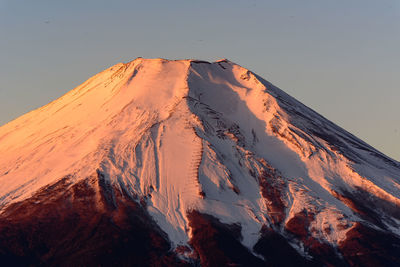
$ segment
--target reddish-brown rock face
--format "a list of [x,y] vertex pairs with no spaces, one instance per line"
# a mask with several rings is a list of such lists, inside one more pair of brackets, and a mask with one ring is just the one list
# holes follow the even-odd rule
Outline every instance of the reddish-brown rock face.
[[188,215],[190,222],[190,226],[192,229],[192,236],[190,244],[199,256],[200,265],[209,267],[226,266],[264,266],[265,262],[261,259],[257,257],[248,249],[241,244],[241,229],[240,225],[227,225],[220,222],[219,220],[212,216],[200,213],[196,211],[190,211]]
[[261,190],[262,196],[267,200],[269,204],[267,205],[268,213],[271,219],[272,223],[277,225],[283,222],[285,218],[285,210],[284,197],[283,193],[285,188],[285,184],[279,175],[275,171],[274,169],[270,168],[266,168],[262,174],[259,178],[259,182]]
[[[400,239],[382,231],[376,230],[359,223],[355,224],[348,232],[346,237],[336,249],[311,236],[309,227],[314,215],[303,211],[286,222],[284,235],[266,226],[262,229],[260,238],[252,251],[242,245],[241,226],[236,224],[231,225],[222,223],[215,217],[193,210],[188,213],[192,235],[189,247],[179,247],[173,252],[168,238],[147,213],[144,207],[126,194],[113,188],[105,183],[100,173],[73,185],[68,176],[55,184],[44,188],[27,200],[10,205],[0,217],[0,262],[6,266],[37,266],[41,265],[52,266],[190,266],[376,266],[394,266],[399,265]],[[291,240],[299,240],[304,244],[308,257],[300,254],[291,244]],[[185,261],[181,258],[186,255]]]
[[348,233],[345,240],[339,244],[339,249],[342,254],[350,266],[400,266],[400,240],[399,238],[381,230],[374,229],[364,224],[356,223]]
[[45,188],[27,200],[10,205],[0,217],[0,261],[2,266],[114,266],[188,266],[171,251],[171,246],[165,233],[161,231],[141,205],[126,195],[103,183],[100,175],[83,180],[71,186],[68,176],[51,186]]

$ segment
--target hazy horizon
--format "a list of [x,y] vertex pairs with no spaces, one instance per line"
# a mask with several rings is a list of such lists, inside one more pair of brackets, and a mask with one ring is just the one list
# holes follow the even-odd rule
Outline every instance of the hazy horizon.
[[400,89],[400,2],[395,0],[372,1],[367,0],[324,2],[313,0],[301,2],[297,1],[221,1],[217,2],[159,1],[144,2],[128,1],[71,1],[59,3],[52,1],[14,1],[0,0],[0,51],[0,126],[29,111],[44,105],[71,90],[95,74],[116,63],[130,61],[137,57],[177,59],[194,58],[211,61],[226,58],[253,71],[327,118],[394,159],[400,160]]

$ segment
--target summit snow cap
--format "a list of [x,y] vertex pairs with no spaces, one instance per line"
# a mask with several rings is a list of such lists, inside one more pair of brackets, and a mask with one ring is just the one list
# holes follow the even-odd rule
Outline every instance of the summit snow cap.
[[[346,234],[358,222],[367,221],[398,235],[400,217],[396,209],[400,204],[400,169],[399,164],[305,106],[256,74],[226,59],[210,62],[195,60],[174,60],[138,58],[128,63],[119,63],[99,73],[65,95],[45,106],[24,115],[0,128],[0,207],[3,211],[11,204],[28,199],[41,189],[68,177],[73,184],[98,174],[110,185],[145,206],[147,211],[176,247],[189,244],[193,234],[188,215],[192,210],[211,215],[226,224],[240,225],[241,243],[251,250],[260,238],[263,227],[269,227],[279,231],[293,227],[294,221],[307,221],[304,229],[291,229],[298,234],[305,234],[335,247],[346,238]],[[300,252],[303,248],[299,240],[293,244]],[[367,205],[382,204],[371,212]],[[370,217],[380,217],[379,223]],[[369,212],[374,215],[365,216]]]

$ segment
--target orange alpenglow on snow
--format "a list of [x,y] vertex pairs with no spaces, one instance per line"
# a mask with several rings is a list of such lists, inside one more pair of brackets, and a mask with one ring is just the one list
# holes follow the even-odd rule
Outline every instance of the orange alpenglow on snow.
[[[386,156],[321,116],[252,72],[226,59],[211,63],[197,60],[137,59],[126,64],[120,63],[101,72],[60,98],[5,125],[0,128],[0,239],[10,233],[7,242],[0,240],[0,260],[3,253],[8,260],[24,256],[1,246],[13,246],[13,238],[24,237],[24,231],[15,226],[19,221],[27,229],[37,229],[32,221],[62,225],[71,223],[67,217],[79,216],[82,234],[94,225],[84,220],[106,217],[121,229],[127,229],[132,222],[129,214],[136,214],[133,225],[153,238],[126,237],[131,247],[140,247],[134,240],[151,240],[142,256],[127,258],[119,256],[120,263],[148,263],[155,251],[162,253],[153,260],[165,265],[200,263],[209,266],[231,263],[258,266],[269,263],[296,264],[400,264],[395,244],[400,244],[400,164]],[[101,262],[94,255],[82,259],[67,257],[77,252],[72,249],[59,255],[62,245],[54,241],[31,241],[30,246],[19,249],[26,252],[38,246],[55,246],[54,251],[23,258],[27,262],[56,263],[64,257],[76,264],[91,264]],[[98,219],[101,230],[112,235],[113,227]],[[100,253],[109,245],[103,247],[93,240],[94,249]],[[375,242],[375,254],[371,254],[366,242]],[[268,245],[268,240],[277,244],[281,252]],[[352,236],[358,236],[362,242],[352,242]],[[81,246],[90,242],[78,238]],[[391,239],[390,244],[381,241]],[[241,260],[234,254],[243,255]],[[207,256],[212,251],[216,256]]]

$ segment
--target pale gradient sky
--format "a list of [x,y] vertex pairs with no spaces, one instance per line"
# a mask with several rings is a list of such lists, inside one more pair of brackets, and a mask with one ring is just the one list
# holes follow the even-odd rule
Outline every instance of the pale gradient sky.
[[183,1],[124,1],[82,0],[78,1],[34,0],[0,0],[0,126],[9,121],[62,95],[98,72],[118,62],[126,62],[138,57],[159,57],[171,59],[195,58],[213,61],[219,58],[227,58],[257,73],[321,114],[396,160],[400,160],[400,0],[277,0]]

